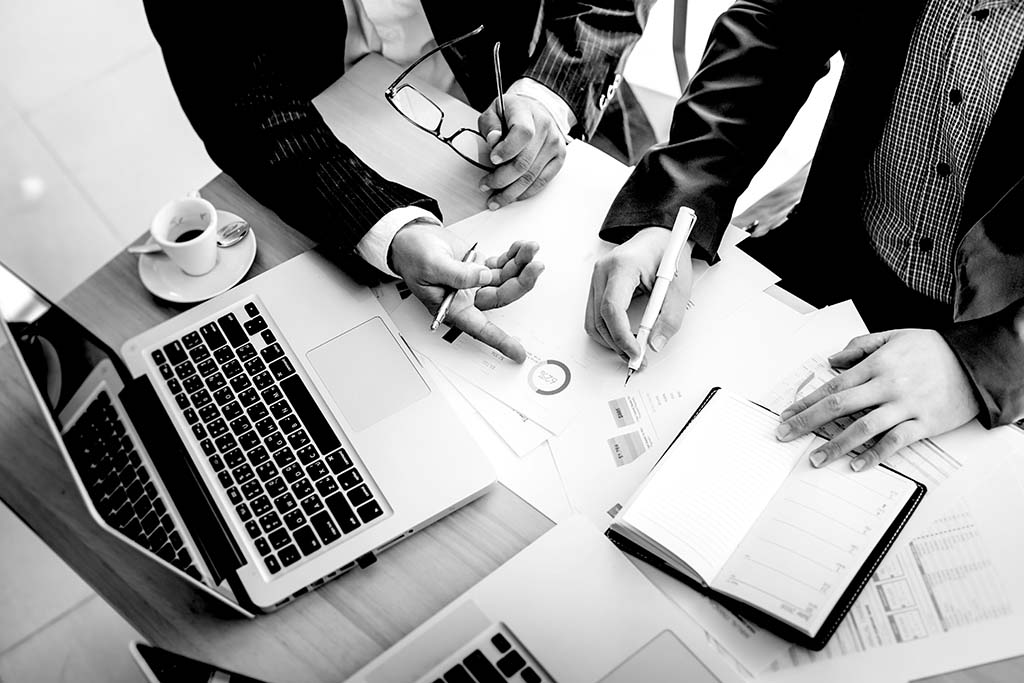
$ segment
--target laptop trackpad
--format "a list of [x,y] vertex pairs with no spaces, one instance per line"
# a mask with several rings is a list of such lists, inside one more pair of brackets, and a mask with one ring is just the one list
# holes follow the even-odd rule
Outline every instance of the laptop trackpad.
[[430,389],[380,317],[375,317],[308,352],[307,359],[326,386],[331,398],[354,429],[360,431],[402,410],[413,403],[429,395]]
[[636,681],[660,682],[683,681],[690,683],[717,683],[718,679],[707,669],[671,631],[665,630],[637,651],[610,673],[601,679],[601,683],[632,683]]

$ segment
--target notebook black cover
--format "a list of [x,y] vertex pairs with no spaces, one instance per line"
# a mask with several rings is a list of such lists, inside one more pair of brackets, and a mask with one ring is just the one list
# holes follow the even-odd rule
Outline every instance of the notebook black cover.
[[[883,464],[877,466],[885,468],[915,483],[916,490],[854,577],[817,633],[810,637],[787,623],[762,610],[705,586],[673,568],[660,557],[651,553],[611,528],[606,531],[606,536],[622,550],[644,561],[687,584],[708,597],[718,602],[737,615],[799,646],[816,651],[824,648],[868,582],[927,492],[925,486]],[[719,389],[715,387],[710,392],[680,432],[686,429]]]

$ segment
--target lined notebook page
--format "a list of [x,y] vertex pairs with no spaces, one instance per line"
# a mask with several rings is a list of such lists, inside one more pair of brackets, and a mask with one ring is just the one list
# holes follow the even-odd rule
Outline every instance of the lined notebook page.
[[673,445],[616,520],[632,527],[686,563],[708,583],[716,576],[774,496],[798,460],[802,458],[810,442],[810,436],[788,443],[777,442],[773,433],[779,422],[776,415],[720,389]]
[[914,482],[889,470],[878,467],[858,473],[851,471],[848,458],[842,458],[821,469],[815,469],[803,458],[713,582],[712,587],[776,616],[811,635],[816,633],[847,587],[916,490]]

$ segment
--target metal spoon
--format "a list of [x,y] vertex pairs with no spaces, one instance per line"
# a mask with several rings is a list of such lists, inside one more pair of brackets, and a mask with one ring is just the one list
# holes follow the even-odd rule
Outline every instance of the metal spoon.
[[[251,225],[246,220],[239,220],[227,224],[218,228],[217,233],[217,243],[219,248],[227,248],[233,246],[245,238],[251,229]],[[126,252],[133,254],[146,254],[155,253],[161,251],[161,247],[153,240],[143,244],[129,247]]]

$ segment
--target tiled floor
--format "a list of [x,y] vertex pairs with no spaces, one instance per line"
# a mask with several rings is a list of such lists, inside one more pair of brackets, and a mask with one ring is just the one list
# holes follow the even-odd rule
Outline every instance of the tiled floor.
[[[58,0],[4,0],[0,5],[0,262],[57,300],[144,231],[153,212],[168,199],[200,186],[217,172],[178,107],[139,0],[95,0],[69,3]],[[113,682],[142,680],[126,651],[134,631],[0,503],[0,682],[31,683],[38,681]],[[665,136],[675,96],[669,26],[671,2],[661,0],[629,73],[661,134]],[[689,39],[697,60],[712,17],[729,3],[725,0],[692,2]]]

